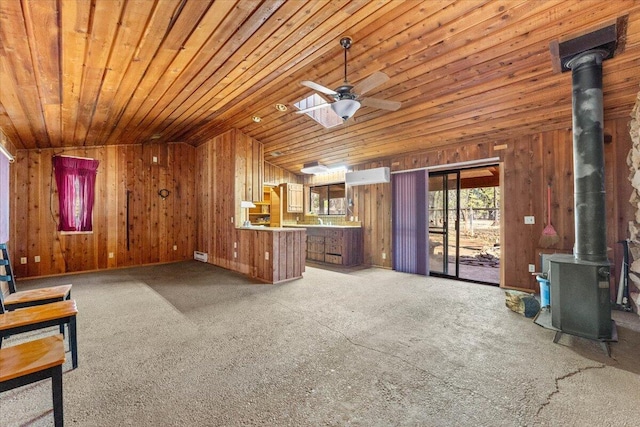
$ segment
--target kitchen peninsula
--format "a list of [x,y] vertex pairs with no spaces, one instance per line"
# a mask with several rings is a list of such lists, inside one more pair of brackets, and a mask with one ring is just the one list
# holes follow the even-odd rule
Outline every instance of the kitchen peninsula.
[[249,227],[240,227],[236,229],[238,246],[235,250],[237,257],[237,271],[267,283],[277,283],[300,278],[305,269],[306,230],[301,228],[290,228],[255,226]]

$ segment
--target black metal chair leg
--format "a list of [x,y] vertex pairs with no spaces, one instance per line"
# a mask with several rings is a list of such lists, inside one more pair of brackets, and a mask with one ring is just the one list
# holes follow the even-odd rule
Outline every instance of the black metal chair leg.
[[51,378],[52,380],[53,409],[54,415],[54,423],[55,427],[63,427],[64,422],[63,411],[63,397],[62,374],[62,364],[53,369]]
[[70,348],[72,355],[72,363],[73,369],[77,368],[78,364],[77,345],[77,335],[76,320],[76,316],[72,316],[69,320],[69,340]]

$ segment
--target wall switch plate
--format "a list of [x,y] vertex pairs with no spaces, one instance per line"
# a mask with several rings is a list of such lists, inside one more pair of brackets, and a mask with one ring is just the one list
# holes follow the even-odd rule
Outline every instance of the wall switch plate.
[[269,260],[269,252],[265,252],[265,260]]
[[235,250],[233,254],[234,258],[237,258],[237,253]]
[[177,245],[173,245],[173,250],[176,251],[177,249]]
[[157,156],[153,156],[152,158],[152,162],[155,164],[159,163],[158,162],[158,158]]
[[535,217],[533,216],[525,216],[524,219],[524,224],[531,225],[535,224]]
[[114,254],[113,252],[109,252],[108,257],[111,258],[109,259],[114,258]]
[[384,251],[382,254],[382,259],[385,260],[386,260],[386,254]]
[[20,263],[23,264],[27,264],[27,257],[21,257],[20,259]]
[[234,242],[233,247],[235,250],[237,247],[237,242]]
[[41,259],[40,256],[35,256],[34,259],[35,262],[38,263],[42,260]]
[[528,266],[528,270],[530,273],[534,273],[535,271],[535,265],[533,264],[529,264]]

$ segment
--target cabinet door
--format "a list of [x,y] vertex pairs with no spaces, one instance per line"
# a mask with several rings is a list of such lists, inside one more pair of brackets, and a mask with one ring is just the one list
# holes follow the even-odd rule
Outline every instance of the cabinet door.
[[303,213],[303,184],[289,183],[287,186],[287,212],[292,213]]

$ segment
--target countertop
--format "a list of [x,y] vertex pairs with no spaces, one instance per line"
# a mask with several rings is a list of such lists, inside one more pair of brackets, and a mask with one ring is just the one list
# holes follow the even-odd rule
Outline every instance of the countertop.
[[240,227],[236,227],[236,229],[241,230],[257,231],[274,232],[290,232],[297,231],[297,230],[289,228],[282,227],[278,227],[256,226],[252,226],[244,227],[246,226],[242,226]]
[[323,228],[346,229],[358,229],[362,226],[350,225],[339,225],[319,224],[285,224],[284,227],[289,228]]

